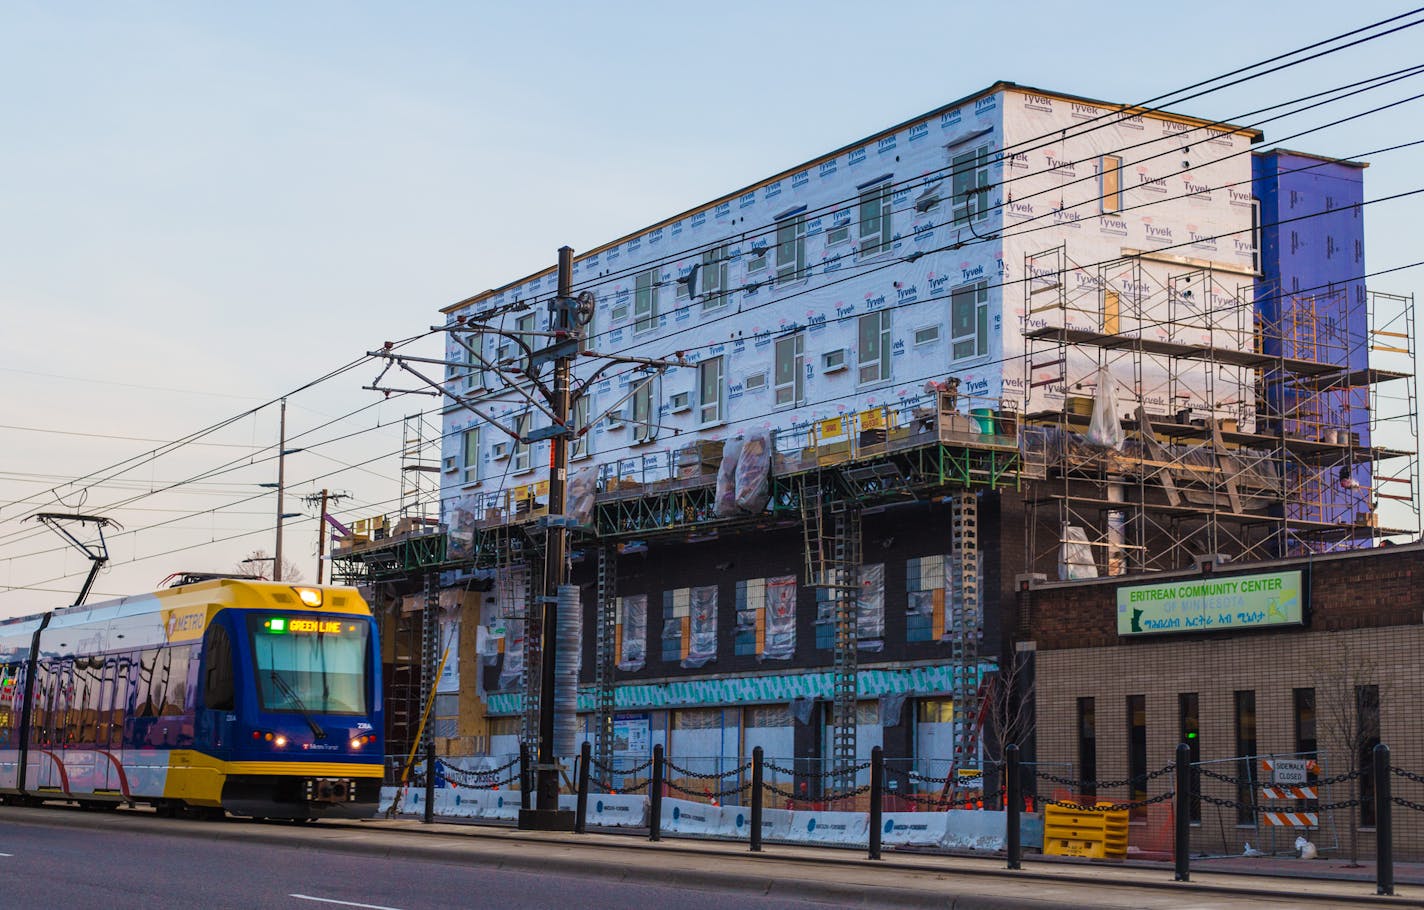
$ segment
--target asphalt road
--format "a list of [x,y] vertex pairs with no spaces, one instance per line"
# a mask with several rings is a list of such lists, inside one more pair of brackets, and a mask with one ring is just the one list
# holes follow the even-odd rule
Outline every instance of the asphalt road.
[[[712,910],[732,906],[776,910],[799,910],[827,905],[767,898],[751,894],[690,890],[623,883],[553,873],[539,874],[398,858],[353,855],[324,849],[319,839],[298,847],[205,838],[186,825],[180,833],[162,833],[163,820],[154,819],[153,833],[87,828],[82,813],[51,808],[55,823],[15,823],[0,817],[0,906],[8,910],[44,910],[61,905],[111,910],[340,910],[346,908],[393,910],[467,910],[482,907],[516,910],[527,908],[646,908],[650,910]],[[249,823],[212,823],[224,829]]]

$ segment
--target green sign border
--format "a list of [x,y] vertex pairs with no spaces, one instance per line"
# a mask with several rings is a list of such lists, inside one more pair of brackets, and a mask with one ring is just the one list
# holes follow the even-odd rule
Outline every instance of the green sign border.
[[1153,584],[1121,586],[1116,591],[1117,635],[1125,637],[1148,635],[1238,631],[1274,627],[1304,625],[1308,600],[1305,573],[1299,569],[1236,575],[1209,574]]

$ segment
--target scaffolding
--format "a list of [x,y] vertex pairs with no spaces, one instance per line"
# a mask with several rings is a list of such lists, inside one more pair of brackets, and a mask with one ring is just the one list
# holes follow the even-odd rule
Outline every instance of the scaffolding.
[[[1236,270],[1142,254],[1104,265],[1080,266],[1059,246],[1025,256],[1024,407],[1027,437],[1037,439],[1046,455],[1050,477],[1028,497],[1027,546],[1033,570],[1071,578],[1182,568],[1206,557],[1258,559],[1358,546],[1417,531],[1417,457],[1407,449],[1378,445],[1380,421],[1401,421],[1400,438],[1418,426],[1412,390],[1382,415],[1381,387],[1413,376],[1413,299],[1349,293],[1345,287],[1306,297],[1263,286]],[[1091,414],[1099,395],[1106,395],[1125,439],[1116,446],[1090,441]],[[1384,476],[1409,508],[1397,527],[1380,523],[1375,476]],[[1398,361],[1389,369],[1373,363],[1381,347]]]

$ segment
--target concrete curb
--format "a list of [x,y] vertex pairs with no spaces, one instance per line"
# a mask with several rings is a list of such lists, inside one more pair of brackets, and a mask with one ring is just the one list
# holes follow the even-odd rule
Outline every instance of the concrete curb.
[[[628,838],[626,843],[528,835],[500,827],[498,836],[444,830],[331,823],[314,828],[238,822],[222,823],[159,819],[134,813],[92,813],[79,810],[0,808],[0,821],[54,827],[82,826],[109,830],[311,849],[315,846],[340,853],[463,865],[475,863],[492,868],[531,874],[550,873],[627,883],[666,886],[671,882],[705,890],[734,891],[788,899],[825,901],[851,907],[950,908],[957,910],[1039,910],[1063,906],[1061,900],[989,894],[947,894],[942,890],[817,880],[777,874],[766,863],[825,868],[827,862],[877,873],[903,872],[930,875],[940,882],[960,876],[982,886],[993,880],[1070,888],[1117,887],[1200,895],[1231,896],[1261,900],[1288,898],[1300,904],[1339,906],[1343,900],[1357,906],[1424,907],[1424,899],[1370,895],[1368,883],[1356,882],[1358,893],[1309,894],[1299,891],[1300,882],[1288,882],[1275,891],[1213,883],[1185,883],[1095,874],[1091,880],[1044,871],[934,865],[923,862],[879,862],[831,850],[825,859],[776,853],[727,852]],[[713,862],[714,868],[688,869],[627,860],[630,853],[641,859],[651,851]],[[751,862],[733,867],[722,861],[733,857]]]

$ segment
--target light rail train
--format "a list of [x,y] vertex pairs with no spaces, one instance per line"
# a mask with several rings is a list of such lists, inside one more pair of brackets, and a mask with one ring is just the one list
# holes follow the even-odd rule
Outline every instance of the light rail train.
[[148,804],[164,814],[233,815],[302,820],[367,817],[376,812],[383,769],[381,685],[377,628],[369,608],[354,588],[297,586],[249,579],[216,578],[139,595],[0,622],[0,799],[27,804],[59,800],[96,808]]

